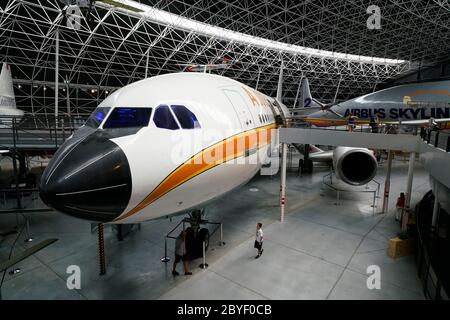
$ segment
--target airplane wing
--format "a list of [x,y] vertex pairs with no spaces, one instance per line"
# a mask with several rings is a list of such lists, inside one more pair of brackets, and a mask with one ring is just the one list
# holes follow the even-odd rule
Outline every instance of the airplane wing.
[[[413,120],[397,121],[393,121],[383,122],[384,124],[397,125],[401,125],[422,126],[428,126],[430,123],[430,119],[424,119],[420,120]],[[450,118],[441,118],[439,119],[432,119],[433,124],[445,124],[450,123]]]
[[[333,150],[326,151],[322,150],[314,145],[309,146],[310,150],[309,157],[312,161],[317,162],[331,162],[333,157]],[[292,144],[301,154],[305,154],[305,145],[303,144],[298,144],[294,143]]]
[[333,158],[333,150],[329,150],[331,151],[324,151],[315,153],[311,153],[309,156],[310,159],[315,162],[331,162]]
[[[348,124],[348,119],[344,118],[335,119],[329,118],[311,118],[305,117],[307,118],[299,118],[302,120],[306,123],[310,123],[314,125],[319,127],[334,126],[344,126]],[[355,119],[355,124],[359,125],[368,124],[371,122],[368,120],[360,119]]]

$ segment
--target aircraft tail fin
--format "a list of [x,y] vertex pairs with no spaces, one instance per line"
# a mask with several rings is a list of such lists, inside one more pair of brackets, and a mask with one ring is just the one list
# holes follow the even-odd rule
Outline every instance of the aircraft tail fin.
[[[309,154],[313,154],[323,152],[325,151],[319,148],[314,145],[310,144],[312,145],[309,145]],[[292,144],[301,154],[305,154],[305,145],[303,144],[294,143]]]
[[318,109],[322,107],[322,105],[320,102],[313,98],[310,89],[309,81],[307,78],[303,78],[301,86],[302,90],[301,95],[300,108],[311,108]]
[[310,147],[310,152],[311,154],[316,153],[323,152],[325,151],[321,149],[316,146],[311,144]]
[[0,108],[16,108],[16,103],[15,98],[11,73],[10,67],[7,63],[3,63],[2,69],[0,75]]
[[3,63],[2,68],[0,75],[0,116],[21,116],[25,113],[21,110],[17,109],[16,105],[16,101],[13,86],[13,84],[10,66],[6,63]]
[[300,108],[306,108],[311,107],[312,99],[311,93],[310,91],[309,82],[307,78],[304,78],[302,81],[301,88],[302,86],[302,96]]

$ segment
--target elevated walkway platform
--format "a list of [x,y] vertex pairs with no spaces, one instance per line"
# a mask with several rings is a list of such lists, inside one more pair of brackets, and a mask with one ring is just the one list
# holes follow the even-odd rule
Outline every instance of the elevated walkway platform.
[[362,132],[351,132],[339,130],[292,128],[279,128],[279,139],[280,143],[295,143],[337,146],[360,147],[375,149],[392,150],[406,152],[414,152],[420,154],[420,160],[432,177],[450,189],[450,153],[441,147],[448,146],[449,134],[440,134],[440,139],[429,138],[425,135],[391,134],[372,133]]
[[13,150],[26,153],[52,153],[57,150],[62,143],[79,127],[84,123],[85,119],[78,117],[72,117],[62,116],[57,118],[48,116],[42,116],[26,115],[23,117],[15,119],[0,117],[0,150]]

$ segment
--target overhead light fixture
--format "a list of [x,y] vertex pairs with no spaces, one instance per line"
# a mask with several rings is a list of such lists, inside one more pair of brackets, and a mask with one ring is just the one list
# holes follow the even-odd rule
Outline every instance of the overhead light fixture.
[[44,86],[43,89],[45,91],[48,89]]
[[18,84],[18,89],[21,89],[22,88],[21,84]]
[[106,89],[105,94],[109,94],[109,91],[107,90]]
[[[406,62],[405,60],[391,59],[350,54],[334,52],[284,43],[229,30],[190,19],[174,14],[131,0],[112,0],[113,3],[122,4],[121,10],[126,10],[123,6],[128,6],[139,10],[143,12],[132,12],[135,14],[140,15],[154,22],[174,27],[183,30],[192,31],[199,34],[224,40],[232,42],[236,41],[243,44],[247,44],[264,49],[268,49],[286,52],[292,54],[298,54],[315,57],[344,60],[356,62],[368,63],[386,65],[398,65]],[[98,2],[101,5],[107,6],[106,4]],[[188,38],[185,42],[189,42]]]

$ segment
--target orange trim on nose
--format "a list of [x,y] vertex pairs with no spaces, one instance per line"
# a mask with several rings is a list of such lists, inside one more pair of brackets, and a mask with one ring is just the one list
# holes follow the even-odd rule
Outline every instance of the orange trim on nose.
[[113,221],[118,221],[126,218],[134,214],[143,209],[158,199],[172,190],[198,175],[218,165],[242,156],[249,150],[258,149],[268,144],[271,140],[270,130],[276,127],[274,124],[247,131],[225,139],[201,151],[195,155],[178,167],[171,173],[149,194],[135,207],[123,215]]

